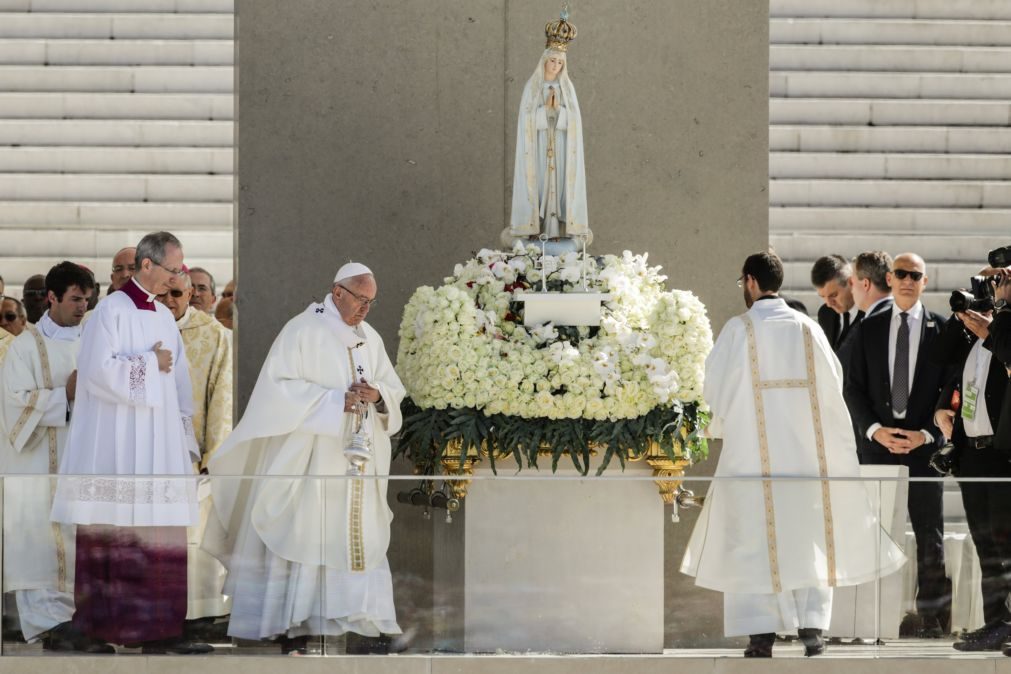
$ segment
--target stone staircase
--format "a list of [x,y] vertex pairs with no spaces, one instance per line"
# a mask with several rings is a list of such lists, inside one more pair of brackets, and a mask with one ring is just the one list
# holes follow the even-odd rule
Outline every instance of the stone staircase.
[[0,272],[7,283],[6,294],[20,297],[24,279],[68,258],[93,268],[105,291],[113,253],[123,246],[135,244],[146,232],[164,228],[177,234],[184,245],[187,265],[207,267],[223,286],[233,275],[233,0],[0,0]]
[[805,301],[812,312],[821,304],[808,281],[811,263],[825,253],[852,255],[868,249],[920,253],[928,263],[929,284],[926,305],[947,314],[947,296],[983,266],[987,250],[1011,243],[1011,0],[770,0],[770,241],[787,263],[786,291]]

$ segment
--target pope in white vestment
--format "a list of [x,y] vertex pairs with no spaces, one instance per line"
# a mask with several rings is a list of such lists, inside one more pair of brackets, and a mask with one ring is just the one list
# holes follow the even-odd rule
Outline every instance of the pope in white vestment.
[[[229,540],[224,557],[230,573],[224,590],[233,600],[229,635],[256,640],[277,635],[289,638],[352,632],[367,636],[400,633],[393,604],[392,579],[387,559],[392,513],[386,501],[387,482],[371,477],[388,475],[391,456],[390,436],[401,428],[400,404],[405,392],[377,332],[363,320],[375,294],[375,283],[367,267],[353,263],[342,267],[325,302],[314,303],[284,326],[269,352],[242,420],[210,460],[213,502]],[[364,469],[365,478],[345,478],[349,465],[344,453],[350,439],[354,417],[346,412],[356,399],[368,404],[363,428],[371,440],[372,455]],[[224,479],[249,474],[260,476],[307,476],[252,480]]]
[[0,453],[0,472],[6,475],[3,494],[4,552],[4,591],[14,591],[24,638],[31,642],[46,631],[71,620],[73,614],[75,532],[73,526],[52,524],[49,515],[55,483],[50,477],[26,477],[30,475],[55,475],[66,444],[70,409],[67,390],[68,379],[75,370],[81,330],[78,325],[60,326],[46,312],[36,326],[29,324],[8,350],[2,369],[2,426],[5,438]]
[[[716,477],[774,478],[769,480],[713,481],[680,569],[696,578],[697,585],[725,593],[725,629],[727,636],[756,635],[799,629],[826,630],[831,613],[831,588],[862,583],[896,571],[906,559],[882,528],[872,507],[867,485],[859,481],[832,481],[824,478],[859,478],[859,472],[851,422],[842,394],[842,372],[838,361],[817,323],[792,309],[778,296],[759,297],[746,313],[727,322],[706,362],[704,397],[713,412],[709,435],[724,440]],[[775,480],[781,477],[811,480]]]

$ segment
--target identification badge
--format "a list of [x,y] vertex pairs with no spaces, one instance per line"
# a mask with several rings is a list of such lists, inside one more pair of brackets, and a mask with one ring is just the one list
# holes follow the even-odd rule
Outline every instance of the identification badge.
[[967,420],[972,420],[975,418],[979,389],[975,382],[972,382],[966,386],[962,396],[961,417]]

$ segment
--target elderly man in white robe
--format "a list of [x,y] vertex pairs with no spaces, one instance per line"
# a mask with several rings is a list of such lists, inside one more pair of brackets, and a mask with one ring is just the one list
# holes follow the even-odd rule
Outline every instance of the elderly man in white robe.
[[[390,436],[401,428],[400,404],[405,392],[377,332],[363,321],[376,298],[377,284],[369,268],[351,262],[340,269],[324,302],[314,303],[284,326],[269,352],[242,420],[209,461],[214,506],[229,535],[228,578],[224,591],[233,598],[229,635],[255,640],[279,636],[283,653],[305,653],[310,638],[355,633],[366,637],[399,634],[392,594],[392,579],[387,559],[392,513],[386,501],[387,483],[373,477],[388,475],[391,456]],[[347,479],[349,464],[344,452],[356,424],[355,406],[365,407],[363,426],[372,451],[362,478]],[[250,481],[224,479],[216,476],[243,476],[248,470],[258,476],[308,476]]]
[[49,517],[54,484],[52,478],[26,475],[55,475],[66,444],[68,427],[76,395],[77,361],[82,319],[96,285],[91,274],[79,265],[64,260],[52,268],[44,278],[49,308],[35,326],[30,324],[13,342],[0,374],[1,387],[0,420],[4,438],[0,445],[0,470],[8,476],[4,483],[4,591],[14,592],[22,633],[29,644],[41,639],[44,650],[82,650],[88,652],[113,652],[114,648],[98,640],[90,640],[76,632],[70,622],[74,612],[74,527],[52,524]]
[[183,273],[183,249],[177,238],[166,231],[146,235],[137,246],[135,276],[99,304],[83,330],[78,366],[77,399],[64,455],[52,511],[53,521],[77,526],[77,540],[74,627],[87,636],[116,644],[141,644],[143,653],[198,653],[211,651],[208,645],[185,642],[181,635],[187,607],[186,528],[197,523],[196,481],[193,462],[200,457],[193,429],[192,390],[184,345],[171,312],[153,299],[173,286]]
[[740,282],[749,311],[727,322],[706,362],[704,397],[713,412],[709,435],[724,441],[715,476],[728,479],[714,481],[684,557],[682,572],[696,577],[696,585],[723,592],[726,636],[751,636],[745,657],[771,657],[776,632],[797,630],[808,657],[824,652],[823,630],[829,628],[833,587],[859,584],[897,571],[906,559],[881,527],[866,485],[857,480],[831,481],[835,478],[858,478],[859,473],[851,422],[842,394],[842,374],[839,363],[817,322],[789,308],[777,294],[783,280],[783,264],[773,253],[757,253],[746,260]]

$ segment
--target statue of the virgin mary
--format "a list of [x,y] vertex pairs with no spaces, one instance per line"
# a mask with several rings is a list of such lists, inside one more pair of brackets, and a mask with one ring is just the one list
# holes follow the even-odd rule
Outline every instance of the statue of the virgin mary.
[[503,234],[504,244],[511,245],[517,241],[535,241],[542,235],[546,235],[555,254],[577,249],[584,239],[588,242],[593,237],[588,225],[582,123],[577,97],[568,73],[567,46],[576,36],[576,27],[563,18],[546,24],[547,46],[524,89],[519,110],[511,219],[510,226]]

